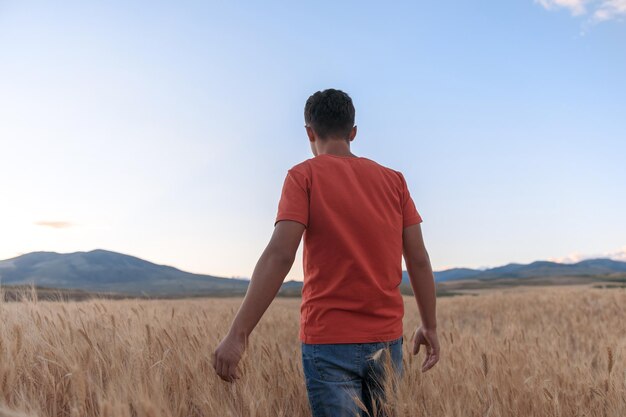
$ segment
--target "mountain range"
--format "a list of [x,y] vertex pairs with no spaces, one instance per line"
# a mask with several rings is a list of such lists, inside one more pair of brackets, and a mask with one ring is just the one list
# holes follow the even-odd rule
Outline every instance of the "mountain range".
[[[483,280],[510,278],[529,278],[566,276],[570,277],[579,276],[609,276],[615,274],[626,274],[626,262],[617,261],[606,258],[584,260],[577,263],[568,264],[546,261],[537,261],[527,264],[512,263],[502,266],[483,270],[479,269],[457,268],[434,272],[435,280],[441,282],[470,279]],[[403,271],[403,281],[409,283],[409,278],[407,271]]]
[[[139,258],[115,252],[100,249],[87,252],[78,252],[63,254],[52,252],[33,252],[10,259],[0,261],[0,284],[4,286],[13,286],[34,284],[39,287],[123,294],[135,296],[196,296],[205,295],[220,296],[245,294],[250,280],[189,273],[170,266],[155,264]],[[454,268],[434,273],[436,281],[441,283],[464,280],[485,281],[505,279],[523,280],[528,278],[569,277],[594,277],[605,278],[626,276],[626,263],[609,259],[591,259],[572,264],[566,264],[544,261],[539,261],[528,264],[512,264],[484,270],[464,268]],[[297,295],[301,292],[302,281],[287,281],[282,285],[279,295]],[[407,271],[402,271],[403,288],[411,288]]]
[[203,294],[220,295],[245,294],[249,280],[228,278],[185,272],[173,267],[155,264],[136,257],[104,250],[94,250],[87,252],[79,252],[64,254],[52,252],[33,252],[0,262],[0,284],[5,285],[19,285],[34,284],[41,287],[64,289],[77,289],[95,292],[110,292],[134,295],[161,296]]

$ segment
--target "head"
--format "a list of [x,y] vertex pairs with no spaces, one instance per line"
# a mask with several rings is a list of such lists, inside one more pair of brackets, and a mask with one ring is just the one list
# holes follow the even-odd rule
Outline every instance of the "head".
[[331,88],[322,91],[318,91],[309,97],[306,102],[304,110],[305,126],[313,152],[317,156],[316,144],[328,144],[332,141],[337,142],[344,142],[349,148],[349,142],[353,140],[356,134],[357,127],[354,125],[355,115],[355,110],[351,98],[343,91]]

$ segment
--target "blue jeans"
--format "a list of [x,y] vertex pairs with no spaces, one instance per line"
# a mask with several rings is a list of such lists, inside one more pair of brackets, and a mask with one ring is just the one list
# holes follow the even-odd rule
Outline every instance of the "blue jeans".
[[[301,342],[302,361],[309,403],[313,417],[342,417],[367,416],[368,414],[360,408],[354,398],[358,398],[369,414],[373,416],[374,402],[389,401],[388,395],[391,391],[396,395],[397,383],[403,375],[402,360],[403,337],[385,342],[333,344],[308,344]],[[377,407],[377,416],[392,416]],[[388,374],[385,369],[394,371],[395,378],[385,379]],[[385,386],[392,387],[392,391],[385,390]]]

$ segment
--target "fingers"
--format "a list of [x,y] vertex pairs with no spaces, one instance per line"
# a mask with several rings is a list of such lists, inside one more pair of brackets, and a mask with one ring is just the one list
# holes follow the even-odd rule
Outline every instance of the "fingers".
[[213,366],[218,376],[223,380],[227,382],[233,382],[240,378],[240,372],[238,366],[238,364],[242,358],[242,355],[245,350],[245,346],[242,340],[232,337],[226,336],[219,344],[214,351],[212,357]]
[[431,349],[427,349],[427,354],[422,364],[422,372],[424,372],[431,367],[432,367],[431,363],[432,359],[432,351]]
[[227,374],[230,381],[230,382],[234,382],[235,380],[239,379],[239,374],[236,363],[231,363],[228,367],[228,374]]
[[430,355],[428,355],[422,366],[422,372],[425,372],[432,368],[438,361],[439,359],[439,354],[433,351]]
[[425,372],[432,368],[439,360],[439,345],[437,335],[435,332],[428,332],[419,327],[413,335],[412,355],[416,355],[420,352],[421,345],[425,345],[426,355],[422,364],[422,372]]
[[237,367],[237,363],[227,360],[218,356],[217,352],[214,352],[212,356],[213,366],[216,372],[221,379],[227,382],[232,382],[239,378],[239,373]]
[[218,357],[218,367],[217,372],[220,378],[223,380],[227,381],[227,369],[228,371],[227,365],[222,359],[221,361]]
[[226,361],[224,360],[218,360],[218,367],[217,372],[219,377],[223,380],[227,382],[233,382],[234,378],[232,377],[231,368],[233,366]]
[[428,341],[427,350],[427,356],[425,360],[422,365],[422,372],[426,372],[430,369],[439,361],[440,353],[438,341],[436,337],[435,337]]

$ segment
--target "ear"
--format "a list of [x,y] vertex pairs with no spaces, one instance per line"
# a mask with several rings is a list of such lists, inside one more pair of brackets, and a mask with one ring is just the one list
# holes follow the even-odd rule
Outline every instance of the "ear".
[[349,137],[348,136],[349,141],[352,141],[355,137],[357,133],[357,125],[353,126],[350,132]]
[[305,126],[306,132],[310,142],[314,142],[316,138],[315,133],[311,127],[309,126]]

